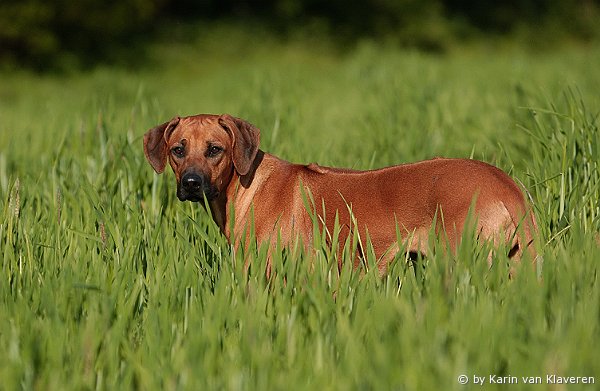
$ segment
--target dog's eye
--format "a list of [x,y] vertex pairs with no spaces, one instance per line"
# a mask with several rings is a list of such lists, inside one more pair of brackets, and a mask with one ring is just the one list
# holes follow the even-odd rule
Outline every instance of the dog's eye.
[[182,158],[184,155],[185,151],[183,147],[181,146],[175,146],[175,147],[171,149],[172,154],[176,156],[177,157]]
[[224,149],[220,147],[215,145],[213,145],[209,147],[207,151],[207,156],[210,157],[214,157],[220,154],[223,150]]

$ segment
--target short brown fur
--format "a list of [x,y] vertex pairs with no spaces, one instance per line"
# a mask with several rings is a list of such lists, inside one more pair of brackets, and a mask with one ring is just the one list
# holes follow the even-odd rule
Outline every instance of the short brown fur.
[[[400,247],[397,242],[397,226],[406,252],[427,255],[427,241],[431,227],[435,222],[437,232],[446,234],[448,246],[454,251],[459,243],[470,211],[473,206],[478,237],[509,249],[511,258],[518,261],[526,248],[534,261],[535,253],[532,243],[537,224],[521,190],[510,177],[498,168],[477,160],[440,158],[368,171],[359,171],[322,167],[314,164],[304,165],[287,162],[258,149],[260,131],[247,121],[225,114],[221,115],[200,115],[183,118],[177,117],[148,131],[143,139],[146,158],[159,174],[169,162],[175,174],[180,199],[199,200],[203,195],[207,196],[213,218],[229,241],[238,246],[248,244],[249,225],[253,213],[255,234],[258,243],[271,242],[271,247],[280,238],[283,245],[289,244],[299,236],[306,245],[312,243],[313,224],[303,202],[303,193],[311,195],[316,205],[315,209],[328,232],[333,232],[336,213],[341,225],[340,240],[343,245],[356,226],[361,239],[369,237],[379,261],[380,272],[385,273],[388,264]],[[235,222],[230,224],[235,205]],[[327,214],[321,213],[323,203]],[[359,255],[354,262],[358,267]]]

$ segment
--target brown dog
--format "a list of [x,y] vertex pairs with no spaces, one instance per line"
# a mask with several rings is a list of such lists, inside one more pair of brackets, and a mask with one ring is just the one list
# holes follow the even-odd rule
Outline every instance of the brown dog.
[[[399,248],[397,230],[404,241],[401,246],[409,253],[427,255],[428,234],[434,222],[436,231],[446,235],[450,248],[454,251],[461,238],[470,210],[474,210],[478,238],[493,241],[495,246],[505,245],[511,258],[519,260],[524,249],[529,247],[533,258],[535,253],[531,244],[536,225],[522,192],[512,179],[496,167],[474,160],[441,158],[369,171],[357,171],[291,163],[259,150],[259,129],[244,120],[225,115],[200,115],[174,119],[150,130],[144,136],[144,153],[156,172],[161,173],[169,161],[177,181],[177,195],[180,200],[201,201],[206,197],[214,220],[228,239],[236,248],[243,242],[247,246],[252,219],[258,244],[270,241],[272,247],[279,237],[284,246],[299,237],[305,245],[312,243],[313,222],[303,200],[311,196],[321,225],[330,235],[333,231],[337,214],[341,228],[339,239],[342,244],[350,237],[369,238],[379,261],[379,269],[383,274]],[[364,243],[359,243],[355,267],[361,257]]]

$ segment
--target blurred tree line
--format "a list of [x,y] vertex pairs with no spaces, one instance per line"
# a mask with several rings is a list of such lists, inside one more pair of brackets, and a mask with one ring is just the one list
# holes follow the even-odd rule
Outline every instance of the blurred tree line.
[[508,35],[524,29],[541,33],[550,40],[556,37],[565,37],[581,40],[591,40],[600,36],[600,0],[304,0],[65,0],[0,0],[0,62],[18,66],[23,65],[41,69],[58,66],[92,64],[98,61],[110,61],[125,52],[130,53],[136,45],[154,36],[161,27],[174,20],[205,22],[219,20],[253,20],[282,35],[305,28],[348,42],[360,37],[384,37],[396,40],[399,44],[427,50],[441,50],[452,41],[488,35]]

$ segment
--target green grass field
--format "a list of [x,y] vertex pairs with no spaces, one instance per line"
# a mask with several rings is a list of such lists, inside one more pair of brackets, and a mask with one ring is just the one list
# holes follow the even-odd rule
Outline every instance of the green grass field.
[[[39,76],[26,73],[0,74],[0,390],[122,389],[449,390],[474,389],[474,376],[484,377],[489,389],[594,390],[600,388],[600,286],[598,270],[600,255],[600,93],[600,48],[596,46],[529,52],[514,48],[466,48],[439,57],[365,43],[345,53],[318,42],[300,41],[284,45],[267,35],[202,35],[192,44],[155,45],[152,63],[138,70],[102,68],[87,73]],[[319,246],[313,255],[292,248],[275,255],[275,278],[264,280],[265,251],[249,249],[253,264],[245,275],[240,254],[235,255],[201,206],[176,200],[173,174],[157,176],[144,159],[141,138],[145,130],[174,116],[201,113],[230,113],[247,119],[262,129],[261,149],[292,161],[366,169],[439,156],[474,157],[499,166],[529,187],[540,228],[537,246],[545,261],[539,271],[524,263],[509,281],[507,257],[497,256],[488,270],[485,253],[467,239],[455,257],[438,253],[412,267],[400,257],[386,278],[369,271],[362,278],[348,267],[339,274],[328,249]],[[548,384],[547,375],[594,377],[593,385]],[[543,385],[527,385],[522,377],[540,376]],[[489,386],[490,381],[504,376],[512,384]],[[459,384],[458,375],[468,376],[468,386]]]

